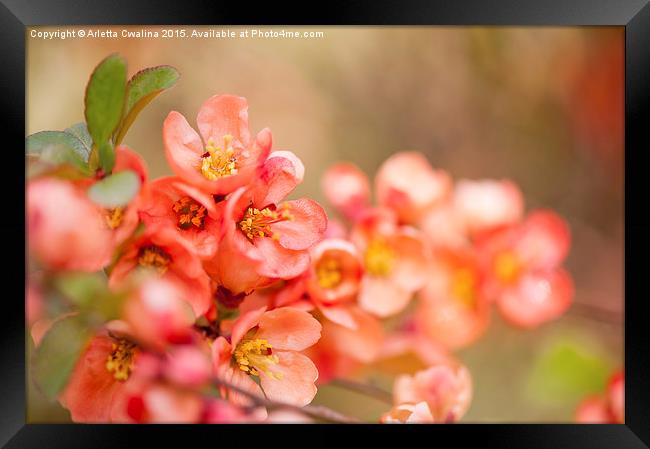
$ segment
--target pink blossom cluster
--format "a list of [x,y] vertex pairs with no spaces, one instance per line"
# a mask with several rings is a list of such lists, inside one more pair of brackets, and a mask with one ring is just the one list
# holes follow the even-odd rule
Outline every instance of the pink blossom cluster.
[[150,181],[144,159],[125,145],[117,147],[113,174],[128,169],[138,174],[141,189],[126,206],[105,208],[90,200],[87,191],[104,177],[102,172],[83,180],[43,176],[30,179],[27,188],[29,255],[41,273],[30,275],[28,290],[28,319],[35,344],[60,320],[78,313],[74,310],[55,316],[47,312],[45,279],[72,272],[106,272],[108,289],[124,294],[118,317],[96,327],[58,399],[77,422],[273,422],[298,419],[295,411],[313,402],[319,384],[355,374],[360,368],[408,351],[416,352],[427,368],[398,376],[393,389],[394,406],[381,417],[380,422],[457,422],[472,402],[472,382],[469,372],[453,355],[453,351],[473,343],[485,333],[493,304],[506,321],[523,328],[533,328],[561,316],[572,302],[572,277],[561,267],[571,244],[566,221],[550,210],[525,211],[523,196],[516,184],[506,180],[453,181],[446,171],[432,168],[422,153],[398,152],[383,163],[375,179],[373,204],[369,179],[353,164],[338,164],[326,171],[322,185],[327,200],[341,215],[342,220],[329,219],[316,200],[287,198],[303,180],[305,168],[294,152],[273,149],[270,129],[250,135],[246,99],[230,95],[216,95],[202,104],[196,119],[198,133],[179,112],[170,112],[163,125],[164,152],[174,175]]

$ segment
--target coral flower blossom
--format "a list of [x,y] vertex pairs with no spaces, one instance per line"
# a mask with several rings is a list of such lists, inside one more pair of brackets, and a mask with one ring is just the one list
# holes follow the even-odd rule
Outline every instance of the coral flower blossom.
[[107,265],[110,261],[113,239],[112,235],[105,224],[101,209],[89,200],[82,189],[69,182],[45,178],[28,182],[27,190],[27,234],[30,253],[37,261],[54,270],[96,271]]
[[146,189],[145,199],[140,207],[140,215],[145,225],[157,225],[162,224],[176,228],[181,235],[202,259],[210,258],[214,255],[217,249],[220,230],[220,219],[213,197],[183,182],[177,177],[164,177],[151,182]]
[[69,410],[73,421],[78,422],[98,423],[105,422],[128,422],[129,420],[124,404],[126,399],[128,384],[132,382],[131,375],[138,364],[139,349],[136,344],[125,338],[111,336],[104,332],[92,339],[86,349],[77,362],[66,387],[58,399],[64,407]]
[[187,289],[168,279],[160,278],[148,278],[141,283],[125,301],[122,312],[122,320],[127,324],[129,333],[142,345],[161,351],[171,344],[191,342],[195,317],[187,297]]
[[[263,308],[246,313],[239,318],[233,327],[230,343],[223,337],[219,337],[212,343],[214,373],[218,378],[255,394],[264,395],[271,400],[301,406],[309,404],[316,394],[315,383],[318,377],[318,372],[313,362],[300,352],[316,343],[321,336],[321,324],[307,312],[289,307],[283,307],[268,311]],[[236,393],[223,388],[224,393],[234,402],[246,403],[246,400]]]
[[550,211],[538,210],[530,213],[521,225],[507,228],[488,237],[478,243],[480,253],[484,255],[484,267],[487,277],[487,294],[496,301],[503,316],[513,324],[523,327],[531,328],[558,317],[567,310],[571,303],[574,289],[570,275],[560,267],[568,252],[570,243],[570,236],[567,224],[556,214]]
[[351,239],[363,255],[365,273],[361,282],[358,301],[361,308],[379,317],[386,317],[400,312],[407,306],[414,293],[422,287],[426,279],[429,260],[429,255],[422,234],[413,228],[406,226],[398,226],[394,215],[389,209],[371,209],[359,220],[352,233]]
[[329,203],[339,211],[344,217],[354,220],[370,206],[370,184],[368,178],[359,168],[352,164],[348,163],[340,163],[332,166],[325,172],[322,181],[322,189]]
[[417,330],[430,339],[450,349],[456,349],[467,346],[481,336],[487,327],[489,319],[489,302],[483,292],[483,274],[475,254],[472,250],[455,250],[437,249],[434,254],[427,281],[419,294],[420,300],[414,318]]
[[140,182],[140,190],[137,196],[126,205],[121,207],[109,208],[103,210],[103,215],[106,226],[110,229],[113,235],[114,247],[118,246],[131,236],[135,230],[139,222],[138,210],[142,196],[142,188],[146,185],[148,177],[146,165],[144,161],[140,155],[124,145],[119,145],[115,151],[115,163],[112,173],[118,173],[127,170],[131,170],[137,175]]
[[464,226],[470,234],[474,235],[479,232],[485,232],[503,226],[515,224],[520,221],[523,216],[524,203],[522,194],[518,187],[512,182],[507,180],[498,181],[492,180],[473,181],[467,180],[459,180],[454,189],[452,200],[453,208]]
[[375,186],[378,204],[381,206],[393,209],[401,222],[410,223],[417,221],[424,213],[445,200],[451,192],[451,177],[443,170],[436,170],[432,168],[425,156],[417,152],[401,152],[393,155],[382,164],[375,178]]
[[[407,375],[401,375],[395,381],[393,392],[394,396],[394,402],[398,405],[381,420],[384,422],[416,422],[420,420],[436,423],[457,422],[465,413],[469,407],[472,396],[472,382],[469,372],[466,367],[457,363],[435,365],[425,370],[416,372],[413,376]],[[426,409],[422,403],[426,404],[429,414],[426,413]],[[433,419],[426,421],[429,416]],[[404,404],[411,407],[404,408]]]
[[311,264],[307,284],[307,290],[310,296],[325,304],[336,304],[349,301],[355,298],[363,272],[362,262],[355,246],[346,240],[336,239],[326,239],[315,245],[311,251]]
[[576,411],[576,421],[580,423],[624,423],[624,375],[623,371],[617,371],[610,379],[607,386],[607,390],[605,395],[594,395],[586,398],[581,402]]
[[129,244],[111,271],[109,285],[114,288],[124,282],[134,270],[146,270],[183,286],[186,290],[184,296],[190,303],[196,316],[200,316],[209,310],[211,301],[210,281],[201,264],[200,260],[193,250],[175,229],[163,226],[153,226],[147,228],[142,235]]
[[303,273],[309,265],[309,248],[322,238],[327,226],[327,217],[321,206],[311,199],[281,201],[302,179],[305,170],[299,159],[292,153],[285,151],[276,151],[264,163],[259,180],[248,188],[242,188],[233,193],[227,201],[224,214],[223,237],[215,258],[205,264],[206,270],[216,282],[234,293],[249,292],[254,288],[267,285],[269,279],[290,279]]
[[198,127],[201,137],[192,128],[181,114],[175,111],[170,112],[163,125],[163,140],[167,159],[174,172],[186,182],[208,193],[225,195],[248,183],[257,174],[258,170],[270,151],[272,138],[270,130],[264,129],[251,141],[248,124],[248,107],[246,99],[231,95],[216,95],[204,102],[199,111],[197,118]]

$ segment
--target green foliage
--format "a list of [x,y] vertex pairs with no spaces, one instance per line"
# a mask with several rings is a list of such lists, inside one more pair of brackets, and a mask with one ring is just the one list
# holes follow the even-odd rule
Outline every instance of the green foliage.
[[89,155],[88,150],[78,138],[71,134],[59,131],[43,131],[31,135],[26,138],[26,151],[30,165],[30,175],[50,174],[54,173],[69,178],[78,178],[90,175],[87,163]]
[[89,133],[86,125],[84,122],[80,122],[69,127],[64,130],[65,133],[71,134],[75,136],[84,146],[88,155],[89,155],[92,149],[92,138]]
[[565,337],[550,344],[540,355],[534,364],[528,384],[528,390],[531,396],[538,402],[550,405],[563,403],[568,404],[575,403],[588,394],[600,393],[604,391],[607,380],[613,369],[613,364],[603,355],[603,351],[593,344],[588,343],[575,338]]
[[55,322],[45,335],[39,345],[34,352],[32,362],[32,368],[33,377],[37,384],[45,395],[53,399],[61,392],[67,383],[76,362],[92,336],[92,331],[81,316],[76,315],[63,318]]
[[88,189],[88,195],[92,201],[102,206],[110,208],[125,206],[138,193],[140,186],[140,181],[138,176],[133,170],[125,170],[118,173],[113,174],[94,184]]
[[121,142],[130,127],[144,107],[154,99],[159,94],[164,90],[173,86],[179,78],[179,74],[177,70],[170,66],[158,66],[145,69],[135,74],[129,81],[127,85],[126,103],[122,122],[116,136],[115,142],[117,146]]

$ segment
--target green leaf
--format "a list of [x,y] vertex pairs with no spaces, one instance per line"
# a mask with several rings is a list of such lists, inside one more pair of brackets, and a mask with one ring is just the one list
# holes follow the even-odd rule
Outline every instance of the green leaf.
[[88,194],[91,200],[104,207],[112,208],[126,205],[138,193],[140,186],[140,181],[138,176],[133,170],[124,170],[109,176],[98,182],[88,189]]
[[32,372],[34,379],[40,388],[49,398],[53,399],[63,390],[78,359],[92,336],[93,332],[79,315],[63,318],[55,322],[45,335],[34,352]]
[[88,158],[90,151],[78,137],[71,133],[59,131],[42,131],[31,135],[26,138],[26,153],[33,155],[41,154],[45,151],[53,147],[62,147],[77,155],[79,159],[83,160],[84,166]]
[[109,142],[105,142],[100,144],[98,154],[100,165],[106,173],[110,173],[112,170],[115,164],[116,155],[112,144]]
[[70,301],[74,304],[81,307],[86,307],[102,295],[108,290],[106,276],[96,273],[72,273],[70,274],[62,274],[56,278],[56,285],[59,291]]
[[114,54],[103,60],[94,70],[86,88],[84,113],[89,132],[92,137],[94,146],[98,148],[101,144],[106,143],[120,122],[125,99],[126,80],[127,72],[126,61],[118,55]]
[[90,154],[92,147],[92,138],[89,133],[86,125],[84,122],[80,122],[69,127],[64,130],[64,132],[74,135],[83,144],[86,149],[88,154]]
[[144,107],[155,98],[158,94],[174,85],[180,76],[178,71],[174,67],[168,66],[158,66],[145,69],[135,74],[129,81],[127,85],[127,93],[126,102],[123,119],[115,138],[116,146],[120,144],[130,127]]

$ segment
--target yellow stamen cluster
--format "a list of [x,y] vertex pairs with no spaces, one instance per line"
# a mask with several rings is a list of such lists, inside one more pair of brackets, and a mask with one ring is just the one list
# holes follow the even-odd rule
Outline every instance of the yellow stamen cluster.
[[463,304],[467,306],[471,306],[475,303],[476,289],[476,277],[472,270],[465,268],[460,268],[453,273],[451,285],[452,295]]
[[395,262],[396,256],[394,252],[384,239],[376,238],[370,242],[366,250],[364,259],[366,271],[371,275],[383,277],[388,276],[392,270]]
[[172,209],[176,214],[178,219],[177,226],[183,230],[187,230],[193,226],[199,229],[203,229],[206,213],[206,208],[201,204],[186,196],[181,198],[173,204]]
[[133,367],[133,361],[135,353],[136,345],[128,340],[120,339],[117,342],[112,344],[112,352],[108,355],[105,367],[109,373],[113,373],[114,378],[119,381],[125,381],[128,379]]
[[496,276],[500,281],[506,284],[514,283],[518,278],[521,271],[521,263],[517,256],[512,251],[505,251],[500,253],[494,258],[493,269]]
[[238,344],[234,354],[234,358],[240,370],[252,376],[260,376],[260,371],[263,372],[272,379],[281,380],[283,376],[282,373],[277,373],[270,370],[272,366],[278,364],[279,360],[278,356],[273,354],[272,347],[267,340],[261,339],[244,340]]
[[206,152],[201,159],[201,164],[200,169],[203,176],[209,180],[215,180],[227,176],[237,174],[237,160],[235,151],[231,144],[233,139],[232,135],[225,135],[223,139],[223,147],[216,147],[212,138],[209,139],[205,150]]
[[104,210],[104,216],[107,226],[111,229],[115,229],[119,227],[122,223],[124,216],[124,208],[120,207],[109,209]]
[[340,261],[331,257],[325,257],[316,264],[315,271],[319,285],[325,289],[329,289],[337,287],[342,281],[342,267]]
[[260,209],[249,207],[239,223],[240,230],[252,241],[255,237],[271,237],[278,240],[279,235],[271,230],[270,225],[276,223],[287,220],[291,221],[295,218],[286,207],[279,211],[268,208]]
[[161,275],[165,273],[171,260],[171,256],[161,248],[151,244],[150,246],[146,246],[140,249],[138,260],[140,266],[153,268]]

